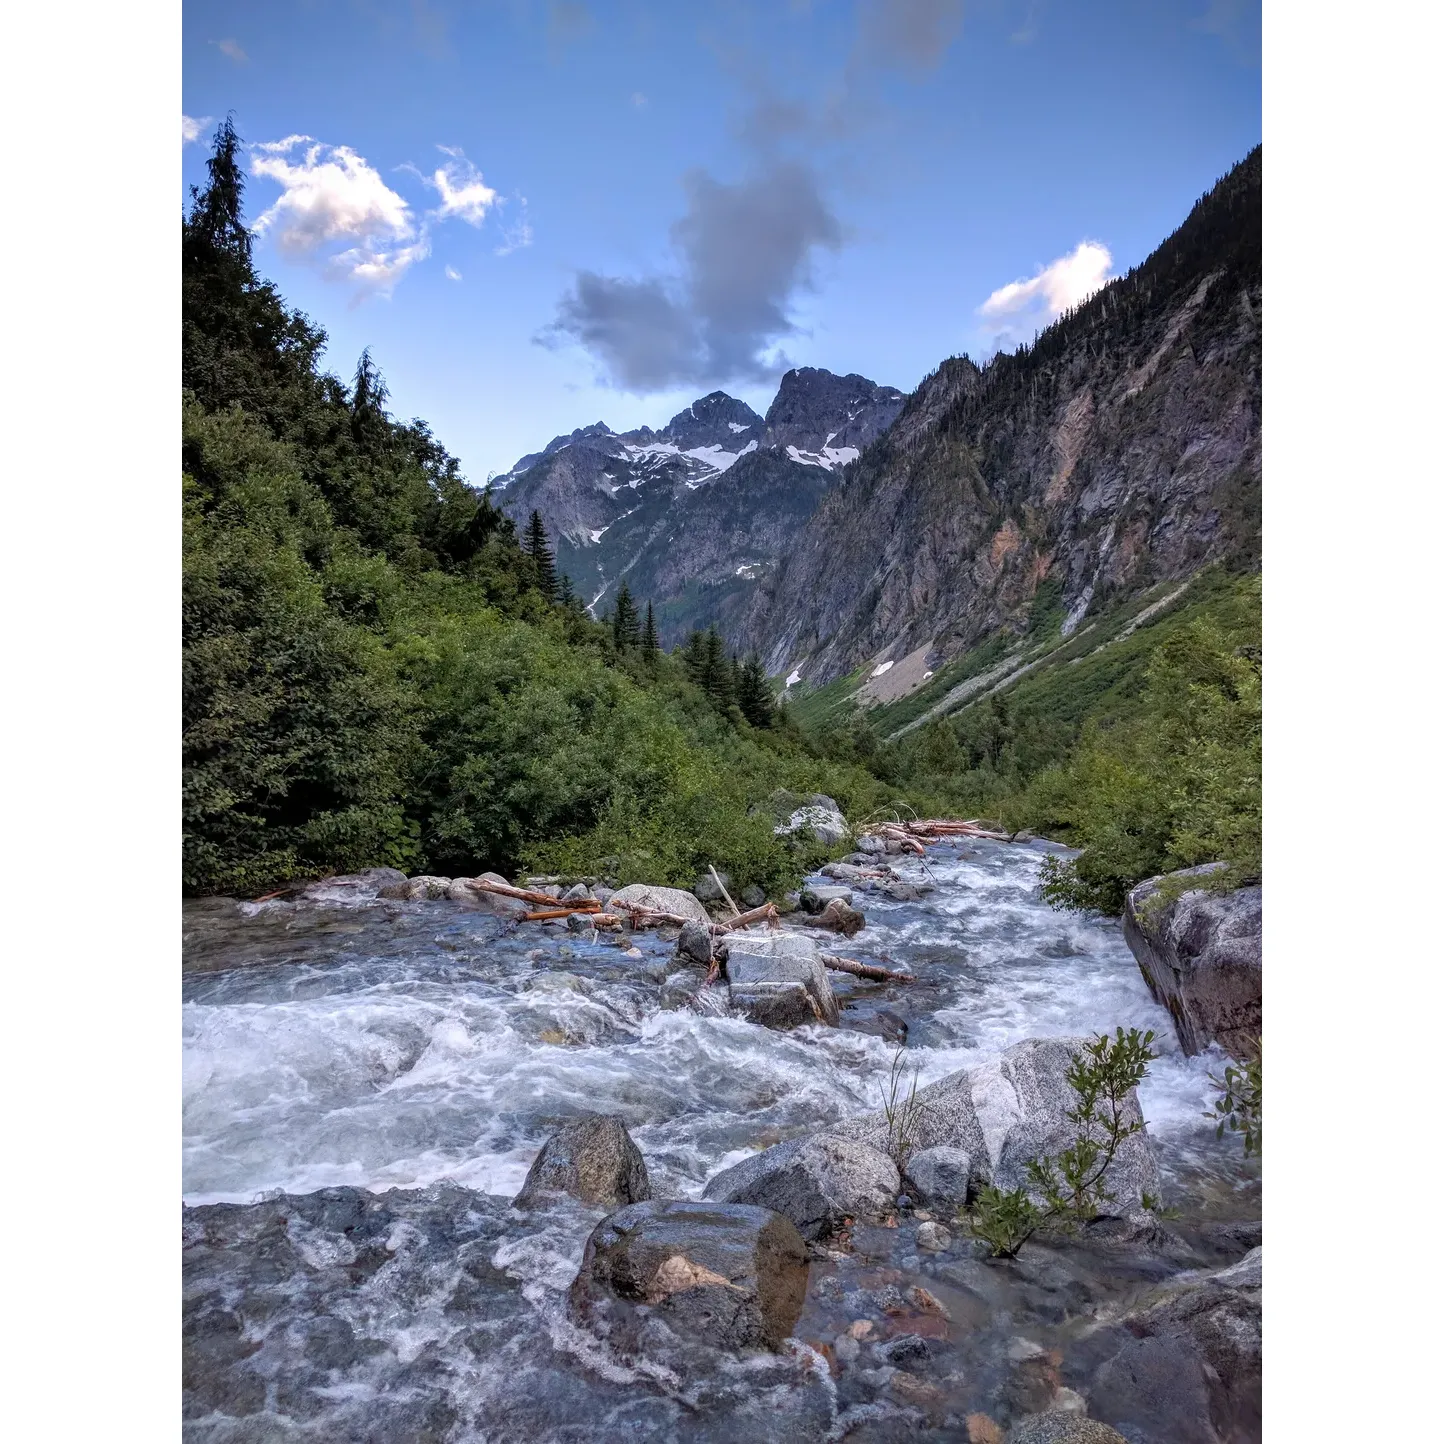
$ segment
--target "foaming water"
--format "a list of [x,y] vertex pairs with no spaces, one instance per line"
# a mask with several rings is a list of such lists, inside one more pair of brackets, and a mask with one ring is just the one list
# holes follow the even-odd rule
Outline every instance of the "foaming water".
[[246,966],[187,975],[184,1005],[184,1172],[187,1203],[244,1202],[275,1189],[297,1194],[339,1184],[378,1190],[448,1181],[492,1195],[514,1194],[540,1144],[561,1118],[584,1108],[616,1114],[645,1153],[658,1193],[693,1197],[712,1174],[752,1149],[877,1105],[894,1046],[869,1028],[881,1008],[908,1024],[908,1060],[924,1083],[984,1060],[1025,1037],[1084,1035],[1121,1026],[1153,1029],[1160,1054],[1141,1090],[1144,1112],[1168,1173],[1234,1186],[1241,1179],[1236,1152],[1216,1145],[1203,1117],[1222,1055],[1182,1056],[1166,1012],[1152,1001],[1117,923],[1055,912],[1041,901],[1037,874],[1046,845],[944,847],[899,869],[936,887],[921,903],[859,897],[869,924],[847,951],[909,968],[917,982],[880,988],[832,974],[844,1008],[842,1028],[775,1033],[730,1017],[661,1011],[657,1000],[671,947],[646,935],[633,946],[576,942],[558,928],[513,928],[447,904],[376,904],[305,915],[261,905],[226,923],[212,949],[243,951]]
[[[898,870],[935,888],[919,903],[859,897],[869,925],[844,951],[908,969],[914,983],[879,985],[832,973],[844,1026],[775,1033],[733,1017],[660,1009],[673,946],[654,935],[583,942],[556,927],[511,924],[447,903],[361,902],[343,887],[326,904],[188,904],[184,1002],[184,1185],[186,1209],[186,1439],[193,1444],[349,1439],[355,1443],[634,1440],[819,1444],[843,1438],[957,1440],[978,1409],[1007,1421],[1029,1408],[1016,1350],[1062,1359],[1057,1380],[1085,1392],[1099,1359],[1097,1326],[1183,1269],[1239,1255],[1239,1222],[1257,1217],[1258,1169],[1203,1119],[1222,1057],[1183,1058],[1115,923],[1052,912],[1038,894],[1044,845],[941,847]],[[589,1233],[606,1211],[563,1198],[524,1212],[508,1207],[541,1143],[563,1118],[585,1108],[621,1117],[644,1155],[656,1197],[696,1197],[709,1177],[760,1147],[877,1106],[901,1030],[922,1084],[983,1061],[1025,1037],[1085,1035],[1122,1026],[1153,1029],[1160,1054],[1139,1093],[1184,1235],[1157,1248],[1030,1244],[1015,1264],[988,1265],[961,1240],[941,1255],[921,1251],[916,1219],[856,1226],[844,1248],[814,1255],[803,1313],[780,1353],[734,1356],[703,1350],[621,1356],[570,1318],[566,1299]],[[1129,1425],[1134,1444],[1175,1444],[1170,1420],[1144,1406]],[[873,1341],[843,1357],[843,1331],[866,1320]],[[917,1285],[947,1314],[912,1307]]]

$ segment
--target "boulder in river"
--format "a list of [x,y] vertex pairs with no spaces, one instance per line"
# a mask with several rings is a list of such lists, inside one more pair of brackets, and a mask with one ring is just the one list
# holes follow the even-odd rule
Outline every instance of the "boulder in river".
[[817,915],[803,919],[801,925],[835,932],[850,938],[863,929],[866,923],[865,915],[840,898],[832,897]]
[[[910,1141],[916,1151],[946,1146],[969,1154],[974,1184],[992,1183],[1006,1189],[1027,1185],[1027,1160],[1057,1153],[1074,1142],[1077,1127],[1066,1116],[1078,1100],[1066,1077],[1073,1056],[1088,1040],[1080,1038],[1027,1039],[1004,1052],[998,1059],[950,1075],[917,1091],[918,1120]],[[1160,1193],[1159,1170],[1152,1142],[1144,1130],[1123,1139],[1104,1182],[1116,1198],[1110,1209],[1124,1217],[1141,1211],[1143,1193]],[[833,1135],[856,1138],[886,1150],[889,1124],[881,1111],[845,1120],[827,1130]],[[1135,1091],[1128,1094],[1123,1115],[1125,1123],[1142,1118]]]
[[708,968],[712,960],[714,948],[710,927],[704,924],[689,921],[683,927],[677,940],[676,953],[678,961],[686,965],[704,969]]
[[630,884],[611,895],[607,906],[626,915],[625,905],[642,907],[672,914],[707,925],[712,921],[703,906],[692,893],[681,889],[645,884]]
[[[1171,1014],[1179,1042],[1185,1054],[1196,1055],[1215,1040],[1236,1059],[1247,1056],[1262,1026],[1262,898],[1260,885],[1219,892],[1207,890],[1203,883],[1222,864],[1208,864],[1144,881],[1127,895],[1122,929],[1152,994]],[[1196,877],[1200,886],[1187,885]]]
[[621,1209],[598,1224],[587,1241],[580,1269],[570,1289],[570,1310],[575,1321],[606,1336],[612,1345],[625,1352],[639,1349],[650,1317],[655,1316],[675,1332],[727,1351],[779,1349],[799,1318],[807,1290],[808,1266],[806,1247],[796,1228],[785,1217],[764,1208],[702,1201],[643,1202]]
[[638,1203],[652,1197],[644,1159],[622,1123],[614,1117],[587,1112],[566,1122],[550,1137],[535,1160],[513,1205],[520,1208],[533,1207],[548,1195],[567,1194],[589,1204],[613,1205]]
[[[447,896],[452,899],[505,919],[520,919],[531,909],[532,905],[522,900],[482,890],[473,886],[473,879],[457,878],[452,883]],[[486,871],[475,880],[508,885],[507,880],[498,873]]]
[[954,1213],[966,1203],[973,1162],[969,1153],[955,1147],[939,1146],[913,1152],[906,1161],[904,1183],[907,1191],[926,1208]]
[[453,879],[431,875],[419,875],[399,882],[388,883],[379,889],[378,896],[385,899],[418,901],[425,900],[439,900],[448,897]]
[[836,885],[812,884],[804,887],[800,895],[800,902],[803,909],[810,914],[820,914],[830,902],[836,900],[848,905],[852,902],[853,893],[851,887]]
[[840,1014],[818,946],[809,937],[768,929],[752,929],[727,935],[727,974],[732,1004],[754,1022],[771,1028],[788,1029],[815,1021],[836,1027]]
[[710,872],[699,875],[692,889],[693,895],[703,903],[724,903],[725,899],[723,889],[731,889],[731,876],[724,872],[719,873],[716,880]]
[[722,1202],[752,1204],[774,1210],[792,1221],[804,1239],[811,1241],[836,1233],[848,1218],[878,1219],[891,1212],[901,1184],[898,1172],[890,1157],[875,1148],[852,1140],[817,1135],[775,1145],[714,1176],[705,1187],[704,1197]]

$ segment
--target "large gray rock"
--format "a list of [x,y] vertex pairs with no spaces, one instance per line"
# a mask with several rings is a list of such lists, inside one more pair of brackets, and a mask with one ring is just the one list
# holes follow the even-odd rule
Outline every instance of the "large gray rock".
[[851,831],[839,806],[833,799],[823,794],[801,795],[779,790],[770,797],[768,805],[775,819],[774,834],[778,836],[808,838],[829,847],[836,846],[851,837]]
[[[462,902],[496,916],[508,919],[520,919],[534,906],[521,900],[481,890],[472,886],[473,879],[459,878],[453,881],[447,895],[451,900]],[[493,871],[480,874],[478,880],[506,885],[508,880]]]
[[899,1173],[889,1157],[872,1147],[850,1140],[817,1135],[775,1145],[714,1176],[706,1186],[703,1197],[721,1202],[752,1204],[774,1210],[792,1221],[804,1239],[813,1240],[838,1232],[846,1218],[878,1219],[891,1211],[900,1187]]
[[693,894],[704,903],[725,903],[724,889],[731,889],[731,877],[723,871],[715,880],[710,873],[700,875],[692,889]]
[[1114,1329],[1120,1348],[1097,1369],[1088,1392],[1092,1413],[1127,1433],[1157,1431],[1178,1444],[1217,1444],[1224,1440],[1259,1438],[1261,1425],[1261,1250],[1259,1246],[1234,1266],[1168,1285],[1159,1298],[1121,1319]]
[[1194,1056],[1215,1040],[1236,1059],[1247,1056],[1262,1027],[1262,908],[1261,885],[1218,893],[1184,886],[1186,879],[1203,879],[1222,864],[1209,864],[1141,882],[1126,898],[1122,929],[1154,998],[1170,1011],[1182,1051]]
[[1072,1411],[1055,1410],[1025,1416],[1013,1425],[1006,1436],[1005,1444],[1128,1444],[1127,1440],[1112,1427]]
[[[1088,1040],[1080,1038],[1027,1039],[1004,1052],[998,1059],[950,1075],[917,1091],[918,1118],[909,1141],[916,1152],[943,1146],[959,1149],[970,1156],[974,1185],[992,1183],[1008,1189],[1028,1184],[1025,1165],[1030,1158],[1056,1154],[1073,1143],[1077,1127],[1065,1115],[1076,1106],[1076,1095],[1065,1079],[1073,1056]],[[1160,1193],[1157,1157],[1145,1130],[1123,1140],[1104,1181],[1116,1198],[1108,1211],[1125,1217],[1141,1210],[1143,1193]],[[827,1130],[834,1135],[855,1138],[886,1150],[889,1124],[881,1111],[848,1119]],[[1135,1091],[1126,1099],[1124,1122],[1142,1118]]]
[[724,1350],[778,1349],[796,1324],[806,1295],[808,1268],[806,1247],[793,1224],[767,1209],[733,1204],[687,1201],[635,1204],[605,1218],[590,1235],[570,1296],[571,1315],[579,1324],[604,1334],[612,1345],[624,1352],[641,1348],[653,1315],[676,1332]]
[[683,965],[706,969],[712,961],[714,945],[710,927],[701,923],[689,922],[682,927],[677,941],[676,956]]
[[851,905],[853,894],[851,887],[836,885],[811,884],[804,888],[800,896],[801,907],[810,914],[820,914],[833,899]]
[[792,933],[759,928],[731,933],[727,937],[727,974],[732,1004],[754,1022],[771,1028],[786,1029],[817,1021],[836,1027],[840,1014],[818,946],[811,939]]
[[906,1160],[904,1182],[905,1188],[917,1202],[930,1209],[953,1212],[961,1208],[966,1202],[972,1171],[971,1155],[956,1147],[938,1146],[915,1151]]
[[378,896],[386,899],[418,901],[423,900],[439,900],[448,897],[453,879],[431,875],[419,875],[396,883],[389,883],[379,889]]
[[588,1204],[615,1205],[637,1203],[652,1197],[644,1159],[622,1123],[613,1117],[588,1112],[568,1121],[550,1137],[534,1161],[513,1205],[520,1208],[532,1207],[551,1196],[565,1193]]
[[630,884],[611,895],[607,905],[611,910],[625,912],[622,905],[640,906],[676,915],[705,924],[710,924],[710,919],[702,905],[692,893],[680,889],[646,884]]

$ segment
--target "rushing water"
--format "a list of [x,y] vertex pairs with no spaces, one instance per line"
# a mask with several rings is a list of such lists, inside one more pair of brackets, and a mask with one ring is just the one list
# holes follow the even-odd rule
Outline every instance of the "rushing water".
[[[211,1380],[192,1405],[192,1438],[492,1439],[598,1437],[599,1409],[620,1437],[749,1437],[746,1411],[771,1389],[790,1425],[778,1437],[836,1437],[847,1422],[882,1430],[895,1396],[871,1397],[817,1342],[859,1310],[863,1276],[817,1266],[798,1338],[818,1337],[786,1358],[741,1364],[738,1387],[699,1402],[605,1360],[566,1323],[561,1302],[598,1211],[567,1203],[527,1219],[506,1210],[540,1144],[564,1116],[583,1108],[620,1116],[645,1156],[657,1197],[697,1196],[711,1175],[759,1147],[876,1106],[902,1025],[923,1083],[984,1060],[1024,1037],[1151,1027],[1161,1052],[1139,1094],[1171,1195],[1186,1220],[1257,1217],[1257,1173],[1202,1118],[1222,1056],[1182,1057],[1166,1012],[1152,1002],[1116,923],[1053,912],[1039,898],[1037,869],[1048,846],[978,842],[897,864],[904,876],[936,884],[920,903],[858,895],[869,924],[846,951],[908,968],[915,983],[880,986],[832,973],[844,1026],[775,1033],[734,1018],[659,1009],[673,945],[651,934],[583,941],[554,926],[508,925],[450,903],[188,904],[184,996],[184,1201],[254,1207],[189,1213],[203,1305],[261,1359],[312,1358],[311,1333],[326,1319],[350,1341],[310,1364],[303,1388],[283,1363],[248,1365],[270,1390],[235,1401]],[[1006,1315],[995,1349],[981,1321],[968,1327],[967,1366],[942,1373],[943,1414],[996,1388],[1023,1295],[982,1306],[994,1282],[967,1274],[952,1309]],[[275,1200],[340,1187],[389,1194],[381,1272],[366,1274],[311,1204]],[[874,1230],[858,1253],[900,1287],[912,1276],[947,1297],[946,1263],[920,1262],[901,1234]],[[266,1226],[282,1227],[295,1257],[280,1295],[251,1278]],[[468,1275],[476,1318],[456,1319],[457,1260],[474,1254],[486,1264]],[[224,1351],[201,1371],[236,1380],[234,1359]],[[1123,1287],[1112,1263],[1095,1294]],[[246,1296],[273,1300],[248,1318]]]

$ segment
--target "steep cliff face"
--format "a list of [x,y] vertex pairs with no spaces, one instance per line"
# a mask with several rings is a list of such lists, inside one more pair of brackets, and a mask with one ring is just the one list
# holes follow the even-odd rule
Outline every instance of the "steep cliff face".
[[1000,628],[1022,630],[1041,583],[1057,580],[1066,610],[1065,632],[1122,597],[1218,560],[1257,561],[1261,456],[1261,151],[1255,150],[1197,204],[1185,222],[1147,261],[1053,325],[1026,351],[997,357],[981,370],[964,357],[947,361],[910,396],[894,424],[843,475],[747,603],[733,627],[735,639],[760,651],[773,674],[800,672],[819,685],[869,660],[900,659],[924,646],[940,662]]
[[625,577],[634,595],[656,604],[663,642],[679,641],[693,625],[735,624],[763,575],[810,517],[837,473],[890,425],[905,402],[901,392],[860,377],[801,367],[786,373],[765,418],[721,391],[698,400],[658,431],[648,428],[617,435],[600,422],[555,439],[542,451],[525,457],[499,482],[498,503],[520,524],[537,509],[556,545],[558,563],[583,599],[600,615]]

